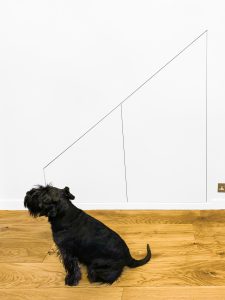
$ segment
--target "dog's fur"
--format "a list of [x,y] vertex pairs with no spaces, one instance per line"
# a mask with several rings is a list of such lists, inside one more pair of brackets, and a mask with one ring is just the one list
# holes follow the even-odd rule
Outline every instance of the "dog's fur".
[[27,192],[24,201],[24,206],[27,207],[30,213],[34,217],[43,216],[47,216],[52,228],[53,238],[58,248],[66,271],[65,284],[70,286],[78,284],[81,278],[81,274],[78,262],[85,264],[88,270],[88,279],[92,282],[99,282],[112,284],[121,274],[124,266],[134,268],[142,265],[148,262],[151,257],[150,247],[147,244],[147,253],[146,257],[140,260],[135,260],[131,255],[128,247],[123,239],[118,234],[96,219],[87,214],[72,204],[70,200],[75,198],[70,192],[69,188],[59,189],[53,186],[47,185],[34,188]]

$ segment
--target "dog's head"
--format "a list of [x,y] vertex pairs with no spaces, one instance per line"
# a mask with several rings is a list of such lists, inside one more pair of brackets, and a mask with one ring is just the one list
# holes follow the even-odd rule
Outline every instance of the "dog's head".
[[30,213],[33,217],[44,216],[51,217],[55,217],[64,210],[68,207],[68,202],[76,198],[71,194],[69,188],[65,187],[64,189],[60,189],[49,185],[46,186],[39,186],[28,191],[24,199],[24,206],[28,209]]

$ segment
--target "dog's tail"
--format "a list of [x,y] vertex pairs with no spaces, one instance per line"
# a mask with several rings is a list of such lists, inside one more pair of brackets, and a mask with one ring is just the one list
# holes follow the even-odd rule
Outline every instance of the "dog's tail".
[[127,266],[131,268],[133,268],[141,266],[145,264],[150,261],[151,257],[151,252],[149,244],[147,244],[147,254],[143,259],[137,260],[133,258],[132,258],[131,254],[127,262]]

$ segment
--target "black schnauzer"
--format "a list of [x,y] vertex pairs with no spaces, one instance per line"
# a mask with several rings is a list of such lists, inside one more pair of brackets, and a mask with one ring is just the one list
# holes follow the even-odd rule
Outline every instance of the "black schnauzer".
[[40,186],[34,188],[27,192],[24,201],[24,206],[28,208],[30,213],[34,217],[43,216],[47,216],[51,225],[54,241],[57,246],[67,274],[65,278],[65,284],[72,286],[78,284],[81,278],[81,274],[78,262],[85,264],[88,270],[88,279],[92,282],[98,282],[112,284],[121,274],[124,266],[134,268],[147,263],[151,257],[151,253],[149,245],[147,243],[147,254],[145,258],[138,260],[132,258],[128,247],[123,239],[115,232],[99,221],[73,205],[70,200],[76,199],[70,192],[69,188],[59,189],[49,185],[44,187]]

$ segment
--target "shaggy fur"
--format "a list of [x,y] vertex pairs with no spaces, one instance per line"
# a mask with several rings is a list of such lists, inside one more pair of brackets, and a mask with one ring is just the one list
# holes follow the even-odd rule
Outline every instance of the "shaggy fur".
[[72,204],[71,201],[75,198],[70,192],[69,188],[60,189],[48,185],[44,187],[40,186],[34,188],[27,192],[24,201],[24,206],[27,207],[30,213],[33,217],[46,216],[51,225],[53,238],[58,248],[66,271],[65,284],[70,286],[77,285],[81,277],[81,272],[79,266],[79,262],[85,264],[88,270],[88,279],[92,282],[99,282],[112,284],[121,274],[124,266],[134,268],[142,265],[148,262],[151,257],[150,247],[147,244],[147,253],[146,257],[140,260],[136,260],[132,258],[128,247],[125,242],[118,234],[96,219],[87,214],[83,211]]

